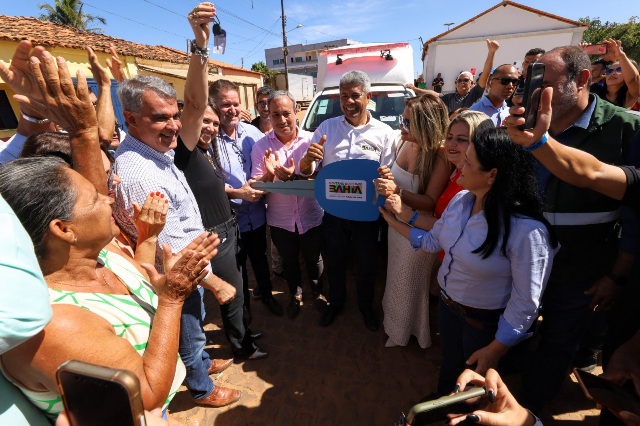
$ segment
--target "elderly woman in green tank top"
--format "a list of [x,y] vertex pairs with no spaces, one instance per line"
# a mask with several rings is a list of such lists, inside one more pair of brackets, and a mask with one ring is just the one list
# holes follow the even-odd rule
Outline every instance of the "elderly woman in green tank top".
[[69,359],[133,371],[140,380],[144,407],[148,410],[166,406],[177,391],[185,375],[185,368],[177,353],[181,309],[184,301],[206,274],[205,267],[213,256],[219,240],[204,233],[179,254],[173,255],[168,247],[164,247],[166,275],[159,275],[151,265],[143,264],[150,277],[150,284],[129,260],[104,248],[119,231],[111,215],[112,198],[98,193],[94,186],[60,159],[55,157],[17,159],[0,168],[0,193],[14,211],[32,239],[39,264],[47,284],[54,317],[40,334],[0,356],[0,371],[37,406],[53,419],[63,409],[54,374],[58,366]]

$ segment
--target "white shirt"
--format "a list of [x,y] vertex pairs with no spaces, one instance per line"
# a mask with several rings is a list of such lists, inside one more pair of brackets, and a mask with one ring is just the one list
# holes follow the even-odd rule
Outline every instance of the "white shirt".
[[[355,127],[349,123],[343,115],[323,121],[313,134],[312,143],[317,143],[324,134],[327,138],[323,146],[324,150],[324,157],[319,166],[325,166],[338,161],[354,159],[368,159],[377,161],[384,165],[390,165],[394,157],[394,132],[391,127],[375,119],[369,113],[369,121],[364,125]],[[311,175],[318,166],[314,161],[311,167]]]

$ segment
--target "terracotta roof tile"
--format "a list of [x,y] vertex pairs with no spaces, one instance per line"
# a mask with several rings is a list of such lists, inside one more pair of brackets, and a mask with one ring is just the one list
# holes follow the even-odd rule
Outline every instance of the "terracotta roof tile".
[[110,44],[114,44],[120,55],[185,64],[188,62],[186,54],[181,52],[159,46],[153,46],[136,43],[105,35],[92,33],[67,26],[48,22],[31,17],[17,17],[0,15],[0,40],[9,40],[14,41],[29,40],[36,44],[48,47],[61,47],[81,49],[88,45],[97,51],[108,52]]

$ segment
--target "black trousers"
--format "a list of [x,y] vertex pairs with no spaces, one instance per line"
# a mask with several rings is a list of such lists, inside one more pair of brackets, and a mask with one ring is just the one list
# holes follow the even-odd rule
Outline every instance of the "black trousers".
[[245,301],[245,296],[243,290],[243,281],[244,269],[238,261],[238,254],[240,250],[238,238],[239,233],[237,226],[227,231],[218,234],[221,242],[218,248],[218,253],[212,258],[211,263],[213,273],[217,276],[235,287],[236,291],[236,297],[229,303],[224,305],[220,305],[221,315],[225,332],[231,344],[234,353],[246,353],[250,354],[254,352],[256,348],[248,332],[243,309]]
[[337,217],[325,212],[323,221],[327,258],[327,274],[330,286],[329,291],[329,302],[334,306],[343,307],[346,299],[346,284],[347,268],[351,251],[350,241],[353,240],[355,260],[357,269],[357,297],[358,307],[362,312],[373,308],[376,268],[376,256],[378,232],[378,226],[377,221],[365,222],[353,221]]
[[240,238],[240,251],[238,255],[239,263],[242,269],[243,292],[247,309],[250,304],[248,277],[246,266],[247,257],[250,260],[258,286],[260,290],[260,294],[264,297],[271,294],[272,288],[266,251],[267,247],[266,240],[266,224],[258,228],[241,233]]
[[299,260],[299,253],[302,252],[303,257],[305,264],[308,278],[314,292],[319,292],[322,288],[322,276],[324,268],[323,260],[321,256],[322,236],[322,225],[307,230],[304,234],[299,234],[297,230],[293,232],[278,227],[270,226],[272,240],[281,256],[284,276],[287,282],[292,298],[296,293],[297,289],[302,283],[302,275]]

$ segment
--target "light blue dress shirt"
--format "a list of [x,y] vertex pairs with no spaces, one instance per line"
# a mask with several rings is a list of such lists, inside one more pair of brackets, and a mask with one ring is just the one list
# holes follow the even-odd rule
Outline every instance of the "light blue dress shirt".
[[501,127],[504,119],[510,115],[508,106],[504,100],[502,104],[499,108],[495,107],[490,100],[486,94],[478,101],[472,105],[469,109],[472,110],[482,112],[489,116],[494,124],[495,127]]
[[460,191],[451,201],[430,232],[415,228],[410,229],[410,243],[416,249],[421,248],[430,252],[444,250],[445,256],[438,273],[438,281],[449,297],[460,304],[476,308],[491,310],[506,308],[499,321],[496,339],[507,346],[513,346],[531,335],[527,331],[537,316],[541,298],[550,273],[556,249],[551,246],[548,232],[544,224],[533,219],[519,216],[511,218],[511,228],[505,257],[501,252],[501,240],[489,257],[483,259],[481,254],[471,252],[482,245],[487,235],[487,223],[483,212],[470,216],[475,197],[470,191]]
[[[230,137],[220,128],[217,141],[222,169],[224,170],[226,186],[236,189],[240,188],[250,179],[252,166],[251,152],[256,142],[264,137],[263,133],[250,124],[240,122],[236,129],[236,139]],[[241,232],[247,232],[258,228],[266,224],[266,210],[264,196],[260,200],[253,202],[240,199],[230,199],[231,207],[237,214],[239,228]]]

